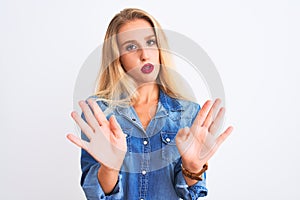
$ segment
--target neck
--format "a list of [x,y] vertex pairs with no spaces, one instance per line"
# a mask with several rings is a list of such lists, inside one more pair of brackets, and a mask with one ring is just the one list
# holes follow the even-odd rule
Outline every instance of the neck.
[[139,104],[148,104],[157,103],[159,98],[159,88],[157,84],[155,83],[146,83],[148,84],[141,85],[137,90],[139,94],[139,97],[135,103],[136,105]]

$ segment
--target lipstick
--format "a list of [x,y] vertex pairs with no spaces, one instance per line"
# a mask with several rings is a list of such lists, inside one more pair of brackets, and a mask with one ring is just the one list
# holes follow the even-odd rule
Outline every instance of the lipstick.
[[151,73],[154,69],[154,66],[150,63],[148,63],[144,65],[141,69],[142,73],[147,74]]

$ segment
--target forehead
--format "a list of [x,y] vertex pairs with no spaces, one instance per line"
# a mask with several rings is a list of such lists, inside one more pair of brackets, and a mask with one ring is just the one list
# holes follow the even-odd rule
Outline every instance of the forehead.
[[133,21],[132,21],[125,23],[127,24],[122,25],[118,32],[117,39],[118,37],[118,41],[122,43],[123,42],[127,40],[130,40],[145,39],[143,38],[152,35],[154,35],[154,31],[151,25],[148,21],[142,19],[138,19]]

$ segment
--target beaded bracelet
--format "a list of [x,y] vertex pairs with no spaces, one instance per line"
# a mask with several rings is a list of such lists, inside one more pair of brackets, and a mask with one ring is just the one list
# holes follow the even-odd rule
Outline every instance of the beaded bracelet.
[[191,172],[185,168],[184,168],[182,164],[181,165],[183,175],[184,175],[189,178],[195,180],[202,181],[203,179],[202,180],[202,175],[208,168],[208,164],[206,164],[208,163],[204,164],[202,170],[201,168],[200,172],[196,173]]

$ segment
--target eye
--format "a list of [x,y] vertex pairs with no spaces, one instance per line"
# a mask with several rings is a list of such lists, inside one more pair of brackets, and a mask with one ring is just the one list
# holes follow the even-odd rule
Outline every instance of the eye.
[[126,50],[128,51],[132,51],[137,49],[137,46],[133,44],[130,44],[126,46]]
[[147,45],[150,46],[156,45],[156,40],[155,39],[151,39],[147,41]]

